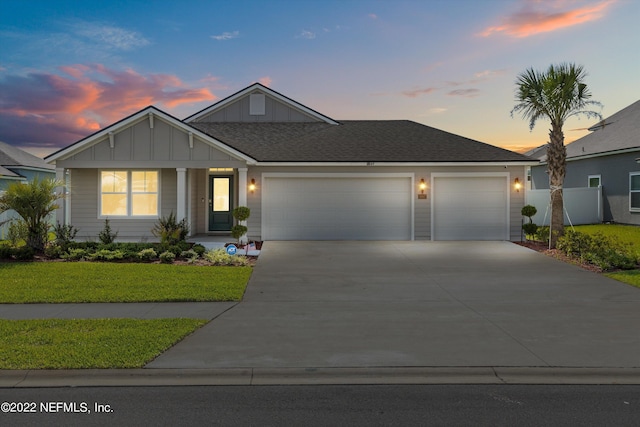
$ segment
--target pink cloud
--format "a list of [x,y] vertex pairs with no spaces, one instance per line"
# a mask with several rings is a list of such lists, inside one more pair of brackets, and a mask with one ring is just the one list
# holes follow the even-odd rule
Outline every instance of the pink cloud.
[[270,86],[272,83],[272,78],[268,76],[265,76],[258,79],[258,82],[267,87],[271,87]]
[[500,24],[486,28],[479,35],[485,37],[500,33],[519,38],[527,37],[541,33],[554,31],[603,18],[608,7],[617,0],[609,0],[599,1],[589,5],[561,10],[566,2],[559,0],[542,2],[536,1],[529,1],[517,12],[505,17]]
[[460,96],[470,98],[477,97],[480,93],[480,89],[471,88],[469,89],[463,89],[455,90],[448,92],[449,97],[450,96]]
[[436,88],[430,87],[428,88],[418,89],[407,91],[403,91],[402,94],[406,97],[411,98],[415,98],[422,95],[426,95],[431,93],[437,90]]
[[142,75],[131,69],[121,71],[110,69],[100,64],[60,66],[63,74],[33,73],[25,76],[9,75],[0,80],[0,91],[3,95],[0,101],[0,140],[13,145],[58,147],[67,145],[139,110],[149,105],[154,105],[164,109],[171,109],[183,104],[210,101],[216,98],[208,88],[190,88],[176,76],[164,74],[152,74]]

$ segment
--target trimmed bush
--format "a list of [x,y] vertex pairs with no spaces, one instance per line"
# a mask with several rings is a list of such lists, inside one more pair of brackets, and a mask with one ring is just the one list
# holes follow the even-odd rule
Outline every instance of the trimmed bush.
[[169,264],[173,263],[176,257],[174,253],[169,251],[165,251],[159,255],[160,262],[162,263]]
[[599,233],[592,235],[571,230],[567,230],[564,236],[559,238],[557,244],[557,249],[563,251],[568,255],[578,257],[583,261],[597,266],[603,270],[608,270],[617,268],[624,269],[631,269],[636,267],[637,263],[637,256],[633,251],[630,244],[624,244],[615,239]]
[[67,253],[62,254],[60,258],[70,261],[78,261],[86,259],[88,252],[86,249],[80,248],[69,248]]
[[146,248],[148,249],[144,249],[137,253],[137,257],[141,260],[146,261],[150,261],[158,257],[158,255],[156,251],[152,248]]
[[204,258],[208,261],[214,265],[219,266],[244,266],[248,265],[248,261],[245,256],[235,255],[233,256],[228,254],[225,249],[220,248],[208,251],[204,254]]
[[16,260],[26,261],[29,260],[33,260],[35,256],[35,249],[29,246],[25,246],[13,249],[13,255]]
[[125,255],[123,251],[119,250],[113,250],[101,249],[91,254],[87,254],[87,258],[93,261],[111,261],[120,260],[124,259]]

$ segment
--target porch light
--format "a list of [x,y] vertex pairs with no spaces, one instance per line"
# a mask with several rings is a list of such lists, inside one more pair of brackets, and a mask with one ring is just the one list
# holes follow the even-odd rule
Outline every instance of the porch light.
[[249,189],[251,193],[255,193],[254,192],[256,188],[255,180],[256,179],[252,178],[249,185]]
[[424,179],[425,178],[421,178],[419,185],[419,188],[421,192],[421,194],[425,194],[424,193],[427,187],[427,185]]
[[522,186],[518,178],[516,177],[514,181],[514,187],[517,193],[518,192],[519,192],[522,187]]

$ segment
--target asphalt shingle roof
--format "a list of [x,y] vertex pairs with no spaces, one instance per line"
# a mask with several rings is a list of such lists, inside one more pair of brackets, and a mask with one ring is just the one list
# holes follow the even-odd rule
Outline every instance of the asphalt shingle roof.
[[221,123],[191,122],[190,125],[243,153],[259,161],[266,162],[495,162],[532,161],[529,157],[497,147],[407,120],[360,120],[358,121],[341,121],[339,125],[324,123]]
[[9,170],[12,167],[18,167],[22,166],[43,169],[48,169],[53,170],[54,166],[46,163],[43,159],[40,158],[8,144],[0,141],[0,175],[9,176],[20,176]]

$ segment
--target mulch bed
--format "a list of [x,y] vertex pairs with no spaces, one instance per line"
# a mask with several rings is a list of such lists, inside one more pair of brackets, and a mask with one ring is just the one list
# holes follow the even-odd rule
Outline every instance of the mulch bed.
[[549,249],[548,244],[535,241],[526,241],[522,242],[513,242],[519,245],[523,246],[559,260],[574,265],[576,265],[586,270],[602,274],[603,270],[595,265],[584,262],[577,258],[568,256],[563,252],[556,249]]

